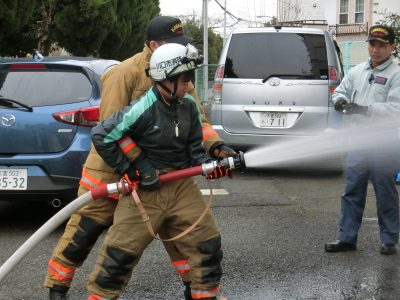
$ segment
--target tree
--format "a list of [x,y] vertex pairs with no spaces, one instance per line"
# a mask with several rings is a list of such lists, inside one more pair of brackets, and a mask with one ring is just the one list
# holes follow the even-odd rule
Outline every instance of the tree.
[[391,27],[393,27],[396,36],[397,46],[394,52],[394,56],[398,58],[400,58],[400,14],[388,13],[385,10],[385,13],[383,13],[383,17],[381,21],[381,23]]
[[[199,53],[202,54],[203,52],[203,26],[198,22],[194,20],[186,20],[183,25],[186,35],[192,38],[197,49],[199,49]],[[208,47],[209,45],[208,54],[208,58],[209,64],[217,64],[219,59],[220,53],[222,49],[223,43],[223,38],[217,34],[209,28],[208,31]]]
[[[98,50],[117,20],[116,10],[117,6],[117,0],[57,0],[55,4],[54,24],[52,28],[54,35],[54,40],[58,45],[74,55],[83,56],[91,55],[92,56],[98,56]],[[53,2],[52,0],[48,2]]]
[[32,21],[39,1],[37,0],[28,1],[18,0],[12,0],[8,1],[2,0],[0,2],[0,56],[11,56],[20,55],[25,56],[27,53],[32,51],[36,46],[36,41],[34,33],[34,24]]
[[0,0],[0,25],[2,29],[0,36],[0,55],[23,56],[37,48],[44,55],[48,55],[56,47],[63,48],[73,55],[84,56],[103,56],[107,58],[124,59],[142,49],[145,38],[145,30],[150,19],[159,14],[159,0],[36,0],[30,1],[14,0],[4,1]]
[[140,0],[131,0],[127,1],[118,1],[117,8],[117,20],[104,41],[103,42],[98,52],[101,58],[112,58],[120,60],[123,60],[142,50],[146,36],[146,29],[148,24],[152,18],[158,15],[160,11],[159,6],[159,1],[157,0],[144,1]]
[[264,27],[269,27],[274,26],[278,24],[277,17],[275,16],[273,16],[270,21],[269,21],[265,23],[264,22]]
[[286,0],[284,1],[278,1],[277,5],[278,5],[277,9],[278,13],[279,22],[284,22],[297,21],[305,18],[302,16],[304,15],[303,10],[302,12],[301,6],[298,0]]

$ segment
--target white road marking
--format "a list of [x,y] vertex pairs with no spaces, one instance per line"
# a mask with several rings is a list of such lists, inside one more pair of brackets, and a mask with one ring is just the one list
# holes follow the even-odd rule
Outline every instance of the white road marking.
[[[213,189],[213,195],[229,195],[229,192],[227,190],[223,189]],[[208,189],[200,189],[201,193],[204,195],[210,195],[210,190]]]
[[377,218],[373,218],[363,217],[363,220],[368,221],[378,221],[378,219]]

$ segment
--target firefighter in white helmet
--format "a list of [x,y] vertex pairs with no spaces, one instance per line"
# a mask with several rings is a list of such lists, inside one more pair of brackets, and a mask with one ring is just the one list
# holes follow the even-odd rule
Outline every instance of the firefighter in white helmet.
[[[138,170],[140,180],[139,191],[141,201],[148,215],[155,232],[161,227],[172,237],[184,231],[200,217],[207,207],[202,195],[192,178],[178,180],[160,185],[158,178],[159,173],[195,166],[212,160],[203,149],[200,113],[199,108],[194,100],[186,91],[197,67],[202,63],[196,48],[189,44],[186,46],[170,43],[161,46],[154,51],[150,61],[150,66],[147,72],[155,84],[143,96],[129,106],[102,122],[92,130],[92,141],[98,152],[107,163],[119,175],[135,179],[134,170]],[[114,223],[109,229],[95,266],[88,280],[89,299],[115,299],[121,294],[144,250],[153,239],[142,220],[141,215],[130,195],[120,198],[114,216]],[[196,228],[174,242],[179,251],[187,258],[191,267],[190,279],[191,283],[191,298],[196,299],[215,299],[219,293],[219,282],[222,275],[221,260],[222,260],[221,237],[212,215],[209,211],[200,221]],[[135,161],[129,161],[119,145],[127,136],[136,142],[142,150],[142,154]],[[210,179],[226,175],[227,170],[220,168]]]

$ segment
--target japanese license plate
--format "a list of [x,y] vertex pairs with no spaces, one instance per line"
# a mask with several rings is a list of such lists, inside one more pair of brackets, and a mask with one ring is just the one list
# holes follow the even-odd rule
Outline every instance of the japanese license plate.
[[261,112],[260,119],[260,127],[286,127],[287,125],[287,113],[277,112]]
[[27,188],[27,169],[0,169],[0,190],[26,190]]

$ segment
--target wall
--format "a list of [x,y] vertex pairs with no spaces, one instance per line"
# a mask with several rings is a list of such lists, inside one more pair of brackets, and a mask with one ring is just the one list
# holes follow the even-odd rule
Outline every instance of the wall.
[[325,9],[325,15],[328,25],[335,25],[336,23],[337,7],[336,0],[326,0]]

